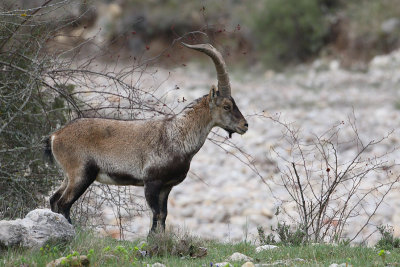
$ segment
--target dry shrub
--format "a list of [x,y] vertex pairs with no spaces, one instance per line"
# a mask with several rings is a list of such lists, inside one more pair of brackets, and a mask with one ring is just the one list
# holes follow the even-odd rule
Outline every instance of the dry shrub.
[[204,241],[203,241],[196,237],[191,235],[187,232],[174,231],[173,229],[169,229],[168,231],[151,233],[148,237],[147,250],[150,256],[162,257],[168,255],[168,256],[189,257],[196,258],[205,256],[207,254],[207,250],[204,246]]
[[[278,176],[276,182],[279,186],[283,186],[288,195],[284,196],[272,194],[281,204],[276,213],[289,221],[292,225],[296,225],[306,236],[305,241],[320,242],[328,242],[351,241],[366,242],[371,235],[376,231],[376,227],[372,224],[373,218],[388,194],[399,185],[400,179],[396,162],[390,157],[397,148],[390,145],[390,139],[391,133],[379,139],[368,141],[363,140],[358,130],[354,113],[347,122],[340,122],[321,134],[306,138],[301,131],[292,124],[282,122],[279,117],[268,117],[279,125],[283,127],[282,133],[283,145],[272,148],[271,156],[278,159]],[[379,146],[390,147],[379,152],[369,153]]]

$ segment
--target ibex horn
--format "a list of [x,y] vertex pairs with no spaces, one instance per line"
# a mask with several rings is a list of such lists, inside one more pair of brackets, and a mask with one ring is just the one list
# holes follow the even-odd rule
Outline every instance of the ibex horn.
[[218,83],[218,89],[221,95],[225,97],[227,97],[231,96],[231,90],[229,78],[227,71],[226,64],[220,52],[210,44],[202,44],[190,45],[185,43],[181,43],[187,47],[204,53],[208,55],[213,61],[215,65],[217,73]]

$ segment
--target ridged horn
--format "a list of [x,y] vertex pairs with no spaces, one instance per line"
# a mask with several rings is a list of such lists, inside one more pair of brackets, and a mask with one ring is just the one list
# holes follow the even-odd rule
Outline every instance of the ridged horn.
[[210,44],[202,44],[190,45],[182,42],[182,44],[186,47],[202,52],[209,56],[213,61],[214,62],[217,73],[218,83],[218,89],[221,95],[225,97],[227,97],[231,96],[231,90],[229,78],[227,71],[226,64],[220,52]]

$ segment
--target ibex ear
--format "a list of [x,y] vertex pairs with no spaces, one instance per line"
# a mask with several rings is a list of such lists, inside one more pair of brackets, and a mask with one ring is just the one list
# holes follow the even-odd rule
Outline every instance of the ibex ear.
[[218,90],[215,85],[212,85],[212,86],[210,90],[209,95],[210,101],[215,103],[215,102],[217,98],[220,94]]

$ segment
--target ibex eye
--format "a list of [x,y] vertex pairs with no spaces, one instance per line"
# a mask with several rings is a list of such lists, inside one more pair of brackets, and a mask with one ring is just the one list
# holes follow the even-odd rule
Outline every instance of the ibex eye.
[[230,106],[229,105],[225,105],[224,108],[226,110],[230,110]]

